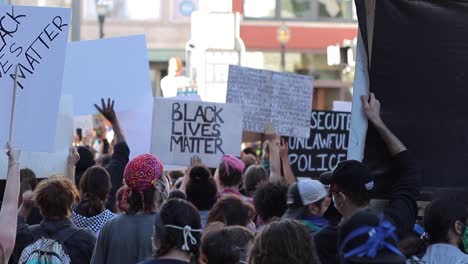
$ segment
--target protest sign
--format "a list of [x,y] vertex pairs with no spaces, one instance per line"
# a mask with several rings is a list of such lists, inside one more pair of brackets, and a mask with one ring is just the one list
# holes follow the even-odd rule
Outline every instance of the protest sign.
[[13,144],[15,148],[34,151],[52,151],[54,144],[62,82],[63,69],[70,21],[70,9],[58,8],[50,8],[1,5],[0,10],[0,83],[0,140],[0,147],[5,147],[10,135],[11,112],[13,104],[15,70],[18,66],[17,81],[16,108],[13,126]]
[[310,138],[301,138],[291,137],[288,139],[289,153],[289,158],[291,166],[296,177],[310,177],[314,178],[319,177],[321,173],[332,170],[338,162],[346,160],[349,140],[349,132],[351,121],[351,114],[344,112],[322,111],[313,111],[310,123]]
[[118,118],[124,132],[127,143],[130,149],[130,158],[133,158],[139,155],[144,154],[150,152],[152,123],[151,123],[153,115],[153,98],[150,103],[133,110],[118,112],[117,113]]
[[159,157],[165,165],[173,165],[186,166],[190,164],[191,157],[198,156],[202,159],[204,164],[210,167],[217,167],[223,154],[236,154],[240,153],[242,129],[242,111],[240,105],[181,101],[157,98],[155,102],[153,116],[153,125],[151,149],[151,153]]
[[115,100],[115,112],[132,110],[144,105],[151,103],[153,98],[145,36],[143,35],[133,36],[89,41],[73,42],[69,44],[65,64],[65,71],[63,81],[63,93],[72,95],[75,101],[74,108],[75,115],[85,115],[94,114],[96,110],[93,105],[100,102],[99,98],[106,98],[110,97]]
[[243,124],[243,130],[248,131],[259,132],[264,133],[266,123],[271,122],[280,135],[302,137],[309,138],[309,127],[312,102],[313,81],[312,77],[308,76],[286,73],[281,73],[230,65],[229,72],[227,102],[242,105],[244,117]]
[[[54,151],[50,153],[38,152],[22,151],[20,157],[20,168],[29,168],[33,170],[38,178],[44,178],[56,174],[65,175],[67,168],[67,159],[69,151],[73,141],[73,129],[74,125],[73,114],[73,99],[69,96],[61,96],[56,132]],[[8,160],[5,158],[0,158],[0,179],[6,179],[8,167]],[[34,138],[34,134],[29,135]]]

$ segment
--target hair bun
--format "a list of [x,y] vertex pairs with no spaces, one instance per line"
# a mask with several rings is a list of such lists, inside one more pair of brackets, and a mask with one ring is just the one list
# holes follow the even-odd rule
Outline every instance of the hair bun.
[[207,168],[203,166],[196,166],[192,168],[189,173],[190,180],[195,182],[202,183],[208,182],[211,177],[211,173],[208,168]]

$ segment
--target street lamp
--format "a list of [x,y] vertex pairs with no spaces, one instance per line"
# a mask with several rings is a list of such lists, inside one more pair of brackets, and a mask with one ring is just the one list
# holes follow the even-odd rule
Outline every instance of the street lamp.
[[105,18],[110,12],[112,5],[112,4],[110,1],[106,0],[97,0],[96,3],[96,11],[98,16],[99,28],[99,38],[104,38],[104,26]]
[[277,39],[278,41],[281,45],[281,69],[284,73],[285,69],[285,54],[286,44],[289,42],[291,35],[288,27],[283,23],[278,29],[277,32]]

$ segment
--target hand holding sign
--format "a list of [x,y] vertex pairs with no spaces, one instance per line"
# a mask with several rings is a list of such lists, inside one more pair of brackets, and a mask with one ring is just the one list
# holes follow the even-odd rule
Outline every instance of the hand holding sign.
[[10,167],[15,164],[19,164],[20,152],[20,150],[14,149],[10,142],[8,142],[8,148],[7,155],[9,159],[9,167]]
[[288,154],[289,156],[289,149],[287,141],[286,143],[283,137],[282,139],[281,137],[281,141],[279,147],[279,152],[280,158],[283,162],[288,160],[289,159]]
[[361,98],[363,106],[364,112],[369,121],[370,121],[374,124],[377,124],[382,122],[380,115],[380,105],[381,107],[379,100],[377,100],[374,94],[372,93],[371,92],[369,96],[362,96]]

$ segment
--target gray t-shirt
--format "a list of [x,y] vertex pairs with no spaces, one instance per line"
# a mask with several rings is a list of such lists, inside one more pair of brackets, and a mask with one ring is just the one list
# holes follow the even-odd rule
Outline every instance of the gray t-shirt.
[[112,263],[133,264],[145,260],[152,256],[153,250],[152,238],[155,219],[155,214],[149,214],[129,215],[124,213],[117,216],[110,220],[108,220],[101,230],[96,245],[92,258],[91,264],[101,264]]

